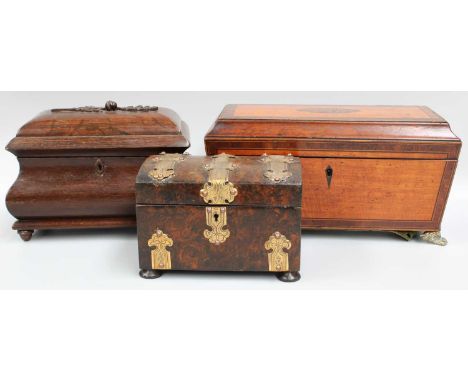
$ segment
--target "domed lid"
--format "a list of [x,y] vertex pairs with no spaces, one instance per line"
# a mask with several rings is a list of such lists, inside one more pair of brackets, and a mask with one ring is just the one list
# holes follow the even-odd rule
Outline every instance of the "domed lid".
[[114,101],[108,101],[104,107],[87,106],[83,107],[63,109],[54,109],[43,112],[20,128],[15,138],[10,141],[6,148],[17,156],[27,156],[34,157],[105,155],[112,156],[121,155],[146,156],[163,151],[170,152],[181,152],[190,146],[187,126],[174,111],[170,109],[151,106],[141,106],[119,107]]

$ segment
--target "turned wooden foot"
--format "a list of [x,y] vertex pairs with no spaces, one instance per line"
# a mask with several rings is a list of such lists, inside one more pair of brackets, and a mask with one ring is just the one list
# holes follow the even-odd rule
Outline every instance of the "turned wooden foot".
[[154,279],[158,278],[163,274],[160,271],[151,269],[149,270],[141,269],[143,270],[140,270],[139,274],[142,278],[149,279]]
[[300,280],[301,277],[299,272],[282,272],[284,273],[279,273],[278,272],[277,277],[280,281],[287,282],[295,282],[299,280]]
[[23,241],[29,241],[31,238],[34,231],[35,230],[19,230],[17,231]]
[[425,232],[420,234],[420,238],[423,240],[432,244],[441,245],[439,246],[444,246],[448,244],[448,241],[443,237],[441,235],[440,231],[436,231],[432,232]]

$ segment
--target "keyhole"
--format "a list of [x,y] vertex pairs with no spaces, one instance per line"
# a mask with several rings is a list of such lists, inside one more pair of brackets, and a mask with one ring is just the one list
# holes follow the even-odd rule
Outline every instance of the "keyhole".
[[215,213],[214,216],[215,222],[218,222],[219,214]]
[[325,170],[327,182],[328,188],[330,188],[333,174],[333,170],[331,166],[329,164]]
[[104,172],[104,165],[101,160],[102,159],[97,159],[96,164],[95,162],[96,171],[97,175],[98,175],[102,176]]

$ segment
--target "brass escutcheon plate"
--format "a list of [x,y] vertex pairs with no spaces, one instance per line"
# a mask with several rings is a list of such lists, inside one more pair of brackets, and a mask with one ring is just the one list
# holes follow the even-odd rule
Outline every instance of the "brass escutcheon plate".
[[206,229],[204,231],[204,237],[210,241],[208,242],[218,245],[225,242],[230,235],[229,229],[223,229],[227,224],[227,214],[226,207],[222,206],[218,207],[206,207],[206,223],[212,230]]

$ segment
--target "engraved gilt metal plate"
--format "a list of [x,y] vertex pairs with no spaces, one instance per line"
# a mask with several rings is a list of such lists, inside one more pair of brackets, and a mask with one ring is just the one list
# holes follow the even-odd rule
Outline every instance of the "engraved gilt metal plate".
[[288,156],[278,155],[271,155],[263,154],[261,160],[266,166],[266,171],[264,172],[264,176],[274,182],[280,182],[284,181],[293,175],[289,170],[289,164],[293,162],[294,158],[289,154]]
[[226,240],[230,235],[229,229],[222,228],[227,225],[227,218],[226,207],[206,207],[206,223],[211,229],[211,231],[207,229],[204,230],[204,237],[208,239],[210,243],[218,245],[226,241]]
[[234,184],[229,181],[229,174],[236,168],[236,164],[233,162],[234,156],[225,154],[222,154],[213,156],[208,164],[205,165],[205,168],[208,172],[208,180],[200,191],[200,194],[206,203],[211,204],[228,204],[232,202],[237,194],[237,190],[234,186]]
[[287,250],[291,248],[291,242],[283,235],[278,231],[270,236],[269,240],[265,242],[265,250],[271,250],[271,252],[268,252],[268,256],[269,272],[280,272],[289,271],[288,253],[283,250],[285,249]]
[[177,163],[182,161],[186,158],[186,154],[168,154],[162,153],[161,155],[157,155],[151,158],[155,163],[154,168],[148,174],[153,180],[157,181],[163,181],[175,175],[175,167]]
[[155,249],[151,250],[151,257],[152,269],[171,269],[171,259],[170,252],[165,248],[173,245],[173,240],[169,236],[159,229],[156,230],[156,231],[148,241],[148,247],[155,247]]

